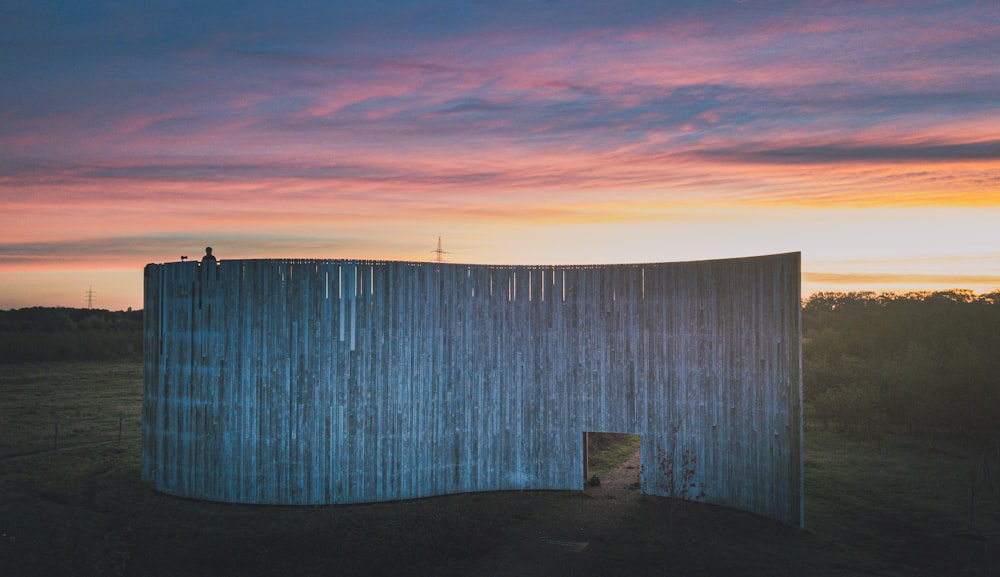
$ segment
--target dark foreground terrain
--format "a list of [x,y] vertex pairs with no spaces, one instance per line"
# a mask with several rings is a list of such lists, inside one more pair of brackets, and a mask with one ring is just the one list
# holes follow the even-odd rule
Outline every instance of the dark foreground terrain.
[[806,432],[806,528],[802,530],[759,517],[721,508],[639,495],[632,487],[639,466],[635,455],[602,476],[603,484],[580,492],[522,492],[459,495],[385,504],[317,507],[241,506],[183,500],[154,492],[140,481],[140,438],[141,366],[136,364],[0,365],[0,575],[152,575],[156,576],[353,575],[949,575],[987,576],[1000,574],[1000,498],[987,488],[982,466],[996,467],[987,452],[891,435],[862,443],[831,432]]

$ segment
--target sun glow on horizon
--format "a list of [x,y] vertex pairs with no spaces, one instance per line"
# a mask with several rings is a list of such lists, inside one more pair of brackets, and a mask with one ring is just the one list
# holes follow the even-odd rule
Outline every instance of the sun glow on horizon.
[[656,262],[802,251],[806,286],[946,288],[968,282],[983,290],[1000,274],[1000,226],[1000,75],[993,56],[1000,51],[996,7],[987,3],[844,6],[807,2],[784,4],[719,1],[668,4],[629,0],[627,7],[525,3],[517,9],[446,1],[431,13],[397,1],[349,8],[337,3],[292,12],[252,0],[235,19],[231,7],[203,4],[181,14],[166,8],[137,35],[122,25],[143,14],[106,6],[100,20],[83,16],[57,0],[50,10],[28,3],[0,23],[9,48],[0,55],[0,289],[0,309],[63,290],[66,305],[78,301],[80,275],[92,273],[94,285],[122,281],[121,306],[139,305],[142,266],[214,246],[231,258],[354,258],[424,260],[439,234],[467,262],[516,264]]

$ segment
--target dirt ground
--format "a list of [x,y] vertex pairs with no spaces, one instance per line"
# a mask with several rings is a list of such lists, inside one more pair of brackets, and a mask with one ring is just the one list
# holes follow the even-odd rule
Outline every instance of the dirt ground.
[[[640,458],[637,450],[626,462],[604,474],[600,486],[587,486],[584,492],[510,492],[479,495],[472,494],[393,503],[308,508],[293,507],[240,506],[181,499],[153,491],[136,478],[137,464],[132,450],[110,445],[0,460],[0,530],[0,575],[268,575],[282,568],[299,575],[418,575],[543,576],[580,575],[642,501],[638,487]],[[78,470],[64,467],[76,458],[84,463]],[[42,484],[22,483],[19,479],[46,479]]]
[[673,502],[634,490],[639,474],[638,453],[602,476],[602,485],[579,491],[513,491],[460,494],[384,503],[306,507],[238,505],[183,499],[159,493],[140,480],[142,365],[97,363],[5,367],[0,372],[0,576],[268,577],[275,574],[302,577],[508,576],[642,577],[739,575],[743,577],[874,575],[882,577],[976,577],[1000,574],[1000,491],[979,483],[973,512],[970,508],[970,471],[982,475],[981,452],[904,435],[888,435],[876,444],[864,444],[834,431],[805,429],[806,528],[802,529],[749,513],[703,503]]
[[522,537],[508,543],[471,564],[448,568],[444,575],[475,575],[493,577],[543,577],[579,575],[586,573],[583,569],[624,525],[628,517],[642,501],[638,485],[640,473],[640,453],[637,449],[626,461],[601,476],[599,486],[587,485],[582,497],[570,505],[558,508],[531,525]]
[[740,575],[745,577],[872,575],[895,577],[974,577],[999,574],[1000,554],[995,529],[1000,513],[993,502],[983,502],[976,532],[971,535],[961,519],[969,504],[958,497],[964,477],[956,476],[951,494],[939,488],[966,461],[897,443],[891,451],[858,448],[833,435],[814,436],[807,460],[807,529],[800,529],[752,514],[701,503],[678,502],[639,493],[639,454],[602,475],[602,485],[579,491],[541,491],[473,493],[376,504],[305,507],[235,505],[183,499],[158,493],[139,480],[139,440],[103,443],[0,459],[0,577],[61,576],[263,577],[273,575],[394,577],[417,576],[580,576]]

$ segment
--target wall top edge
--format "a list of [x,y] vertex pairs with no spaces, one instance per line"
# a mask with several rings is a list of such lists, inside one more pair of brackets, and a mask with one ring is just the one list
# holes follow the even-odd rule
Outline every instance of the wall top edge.
[[[569,270],[576,269],[623,268],[649,266],[659,266],[675,264],[717,263],[763,259],[795,258],[801,260],[801,251],[715,259],[639,262],[629,263],[577,264],[496,264],[393,260],[371,259],[329,258],[273,258],[251,259],[229,259],[221,258],[216,262],[237,263],[287,264],[305,264],[328,265],[332,264],[363,265],[410,265],[416,267],[428,266],[461,267],[471,267],[497,269],[528,269],[539,270],[564,269]],[[156,266],[197,265],[200,261],[194,259],[185,261],[173,261],[162,263],[149,263],[145,266]]]

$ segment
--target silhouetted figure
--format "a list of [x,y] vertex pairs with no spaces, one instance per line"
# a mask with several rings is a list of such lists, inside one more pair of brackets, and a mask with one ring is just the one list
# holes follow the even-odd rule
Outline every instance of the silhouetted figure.
[[[199,273],[201,277],[207,280],[212,279],[218,279],[219,273],[217,265],[216,258],[212,253],[212,248],[207,246],[205,250],[206,254],[202,257],[199,269]],[[210,275],[207,271],[214,271],[215,275]]]

